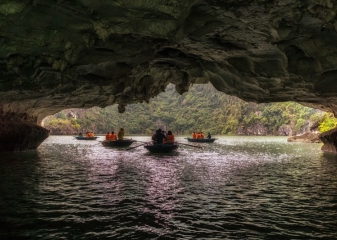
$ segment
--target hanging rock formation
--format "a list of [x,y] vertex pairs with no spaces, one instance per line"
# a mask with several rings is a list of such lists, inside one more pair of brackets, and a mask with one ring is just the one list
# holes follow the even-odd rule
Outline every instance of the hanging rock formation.
[[94,106],[103,107],[118,103],[120,112],[124,112],[126,104],[148,102],[150,98],[162,92],[169,83],[174,83],[179,94],[187,91],[191,84],[211,82],[219,91],[253,102],[293,101],[328,111],[337,112],[337,23],[336,18],[337,4],[335,0],[139,0],[75,0],[71,1],[59,0],[1,0],[0,5],[0,121],[8,121],[15,122],[17,127],[22,123],[39,124],[44,117],[66,108],[86,108]]
[[319,135],[319,139],[323,142],[324,145],[322,146],[321,150],[325,152],[330,152],[337,153],[337,129],[332,129],[332,130],[325,132]]

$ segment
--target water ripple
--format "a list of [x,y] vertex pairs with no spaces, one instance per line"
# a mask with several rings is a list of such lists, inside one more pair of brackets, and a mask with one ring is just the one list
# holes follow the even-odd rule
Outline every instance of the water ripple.
[[[53,136],[41,145],[37,151],[3,155],[1,160],[0,179],[0,239],[7,239],[160,239],[309,239],[336,239],[337,187],[337,156],[320,153],[320,144],[299,144],[287,143],[286,138],[274,137],[222,137],[213,144],[201,144],[202,149],[181,145],[178,153],[163,155],[150,154],[142,147],[131,150],[106,148],[96,141],[77,141],[69,137],[57,137]],[[146,137],[134,137],[140,141],[148,141]],[[180,142],[186,141],[181,137]]]

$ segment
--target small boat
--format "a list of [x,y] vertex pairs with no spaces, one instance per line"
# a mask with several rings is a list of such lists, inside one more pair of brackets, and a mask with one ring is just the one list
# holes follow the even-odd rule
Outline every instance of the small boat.
[[74,137],[78,140],[95,140],[99,137],[90,137],[80,136],[76,136]]
[[129,139],[123,139],[123,140],[107,141],[109,140],[102,141],[100,142],[104,145],[102,146],[111,147],[126,147],[130,146],[133,142],[137,142],[135,140]]
[[212,143],[216,140],[218,139],[216,138],[212,138],[208,139],[208,138],[201,139],[185,138],[186,139],[190,142],[194,142],[205,143]]
[[149,152],[154,153],[168,153],[173,152],[177,150],[179,145],[175,142],[174,144],[149,144],[144,146]]

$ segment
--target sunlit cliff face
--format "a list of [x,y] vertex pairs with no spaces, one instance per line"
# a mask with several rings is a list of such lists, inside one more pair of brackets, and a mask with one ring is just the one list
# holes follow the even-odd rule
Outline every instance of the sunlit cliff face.
[[66,108],[119,105],[119,111],[123,112],[127,104],[147,101],[165,89],[168,83],[174,83],[179,94],[187,91],[191,84],[211,82],[218,90],[231,95],[235,95],[245,100],[258,102],[295,101],[313,107],[337,112],[337,23],[336,18],[337,2],[332,0],[136,0],[76,0],[72,1],[56,0],[1,0],[0,8],[0,119],[7,120],[38,122],[46,116]]

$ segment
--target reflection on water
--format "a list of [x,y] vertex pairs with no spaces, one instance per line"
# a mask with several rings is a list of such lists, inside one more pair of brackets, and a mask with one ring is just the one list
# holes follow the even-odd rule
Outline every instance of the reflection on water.
[[[182,239],[210,238],[215,239],[301,239],[337,238],[336,224],[337,202],[337,156],[333,154],[325,154],[320,151],[321,144],[288,143],[284,137],[222,137],[213,144],[187,143],[183,136],[177,140],[192,146],[181,145],[177,154],[150,154],[142,146],[131,150],[107,148],[102,146],[98,141],[78,141],[69,136],[51,136],[36,151],[1,155],[0,165],[0,239],[143,239],[147,238]],[[147,141],[146,137],[133,137],[139,141]],[[193,146],[204,146],[201,150]]]

